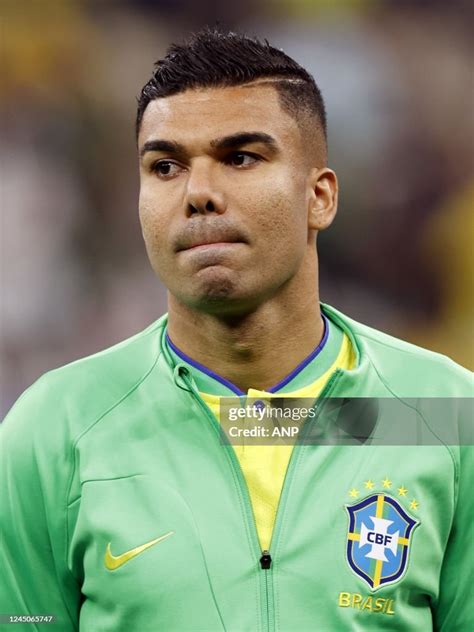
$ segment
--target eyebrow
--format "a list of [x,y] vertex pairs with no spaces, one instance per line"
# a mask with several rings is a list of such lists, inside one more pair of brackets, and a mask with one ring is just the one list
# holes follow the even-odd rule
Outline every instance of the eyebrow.
[[211,147],[218,149],[226,149],[254,143],[259,143],[264,145],[273,150],[277,150],[277,143],[273,137],[263,132],[239,132],[234,134],[211,141]]
[[160,139],[148,141],[145,143],[140,151],[140,157],[143,157],[145,153],[154,151],[166,153],[181,154],[185,153],[185,149],[183,145],[179,143],[173,141],[169,141]]
[[[263,132],[238,132],[231,135],[215,139],[210,142],[211,147],[220,150],[239,147],[246,144],[259,143],[264,145],[275,153],[278,148],[276,140],[271,136]],[[145,153],[154,151],[157,152],[169,153],[177,155],[182,155],[187,153],[184,145],[176,142],[162,139],[146,141],[139,153],[141,159]]]

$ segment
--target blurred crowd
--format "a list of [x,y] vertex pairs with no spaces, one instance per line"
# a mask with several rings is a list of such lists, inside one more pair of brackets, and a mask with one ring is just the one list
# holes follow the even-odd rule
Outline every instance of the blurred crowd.
[[338,174],[342,191],[337,222],[319,238],[322,299],[365,323],[452,357],[465,366],[474,369],[473,198],[473,80],[470,3],[462,1],[402,0],[242,0],[236,3],[191,0],[1,0],[2,19],[1,194],[1,332],[2,338],[1,413],[5,413],[21,392],[46,370],[100,350],[136,332],[166,311],[166,293],[148,266],[137,216],[138,176],[134,129],[136,97],[169,44],[206,24],[217,24],[264,38],[287,52],[314,74],[326,100],[329,125],[330,165]]

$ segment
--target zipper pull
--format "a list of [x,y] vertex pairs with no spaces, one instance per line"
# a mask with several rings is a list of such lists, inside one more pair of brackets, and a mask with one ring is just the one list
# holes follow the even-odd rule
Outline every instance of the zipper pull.
[[268,550],[264,550],[260,559],[261,568],[265,570],[271,569],[270,568],[272,560],[271,556]]

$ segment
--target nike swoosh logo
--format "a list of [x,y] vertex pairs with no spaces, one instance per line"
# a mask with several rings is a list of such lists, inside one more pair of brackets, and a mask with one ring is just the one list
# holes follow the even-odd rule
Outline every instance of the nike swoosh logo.
[[127,551],[120,555],[114,556],[111,551],[111,543],[109,542],[106,549],[104,560],[105,567],[110,571],[114,571],[147,549],[166,539],[174,533],[174,531],[170,531],[164,535],[151,541]]

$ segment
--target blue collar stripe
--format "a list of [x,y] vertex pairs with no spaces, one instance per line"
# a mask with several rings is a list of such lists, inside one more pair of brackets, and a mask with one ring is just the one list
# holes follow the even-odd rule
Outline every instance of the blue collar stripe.
[[274,393],[287,385],[295,376],[313,361],[317,357],[324,347],[327,341],[329,334],[329,327],[326,316],[321,312],[324,326],[323,336],[320,342],[310,355],[306,357],[303,361],[282,380],[267,391],[271,393]]
[[234,392],[235,394],[240,396],[245,395],[245,392],[241,391],[238,387],[228,380],[220,376],[205,366],[189,357],[189,356],[180,350],[171,340],[167,332],[166,335],[166,341],[174,352],[178,356],[187,363],[225,386]]

